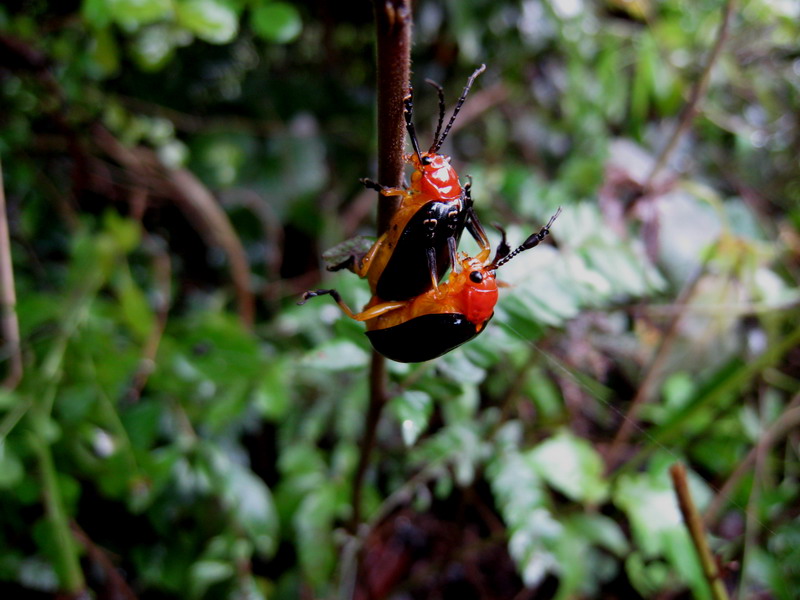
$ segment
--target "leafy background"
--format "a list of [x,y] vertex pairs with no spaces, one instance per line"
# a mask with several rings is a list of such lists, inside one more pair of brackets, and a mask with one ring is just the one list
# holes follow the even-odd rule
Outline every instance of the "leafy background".
[[373,233],[375,194],[362,189],[357,178],[376,175],[372,5],[366,1],[180,0],[86,0],[58,3],[11,1],[0,8],[0,145],[21,339],[22,378],[13,370],[14,344],[3,346],[7,373],[0,399],[0,590],[7,597],[190,598],[471,598],[711,598],[676,502],[667,468],[683,461],[726,586],[743,598],[793,598],[800,587],[798,278],[800,274],[800,69],[798,4],[790,2],[734,2],[722,50],[705,72],[727,5],[719,1],[422,0],[415,5],[413,80],[418,89],[417,131],[427,140],[437,106],[424,78],[441,81],[451,104],[477,63],[487,65],[445,147],[462,175],[472,174],[478,211],[484,223],[501,222],[518,241],[564,206],[548,244],[504,266],[505,289],[491,325],[476,341],[430,364],[390,366],[390,400],[382,417],[363,495],[366,521],[352,536],[352,490],[367,402],[369,347],[360,325],[347,320],[325,299],[296,307],[298,294],[323,280],[356,306],[368,300],[366,284],[349,273],[323,274],[319,254],[349,236]]

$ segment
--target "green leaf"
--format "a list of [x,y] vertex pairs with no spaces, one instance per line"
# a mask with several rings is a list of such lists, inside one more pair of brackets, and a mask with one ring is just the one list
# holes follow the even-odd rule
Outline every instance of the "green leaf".
[[367,253],[371,248],[375,242],[375,238],[367,236],[355,236],[344,241],[323,252],[322,257],[327,267],[330,268],[336,267],[347,261],[352,257],[357,257]]
[[[537,585],[550,573],[559,572],[559,560],[555,553],[559,538],[563,532],[563,527],[552,514],[549,507],[549,498],[543,481],[526,459],[515,450],[509,450],[498,456],[488,465],[487,472],[493,493],[503,518],[511,533],[509,540],[509,551],[526,585],[532,587]],[[512,438],[516,436],[511,429],[506,429],[505,433]]]
[[207,446],[206,450],[218,492],[229,515],[239,526],[241,530],[253,544],[260,555],[264,558],[271,557],[277,546],[278,519],[270,491],[262,480],[254,475],[248,468],[231,460],[215,447]]
[[[107,0],[107,5],[115,21],[121,25],[132,29],[150,23],[163,19],[172,13],[172,2],[166,2],[162,0]],[[102,12],[96,8],[97,2],[92,2],[92,14],[102,23]]]
[[23,478],[25,471],[21,462],[6,440],[0,441],[0,489],[8,489],[14,487]]
[[605,499],[608,493],[608,484],[603,476],[604,464],[600,456],[586,440],[577,437],[566,431],[564,431],[544,442],[526,454],[527,460],[550,485],[573,500],[595,504]]
[[575,530],[580,532],[582,536],[593,544],[600,546],[619,557],[624,557],[629,551],[629,544],[619,524],[612,519],[604,515],[596,513],[578,513],[568,516],[568,525]]
[[392,399],[389,406],[396,419],[400,422],[403,439],[406,446],[412,446],[427,426],[433,409],[433,403],[431,398],[427,393],[419,391],[406,391],[401,395]]
[[333,522],[336,504],[336,489],[329,483],[324,483],[313,490],[302,501],[293,520],[297,536],[297,548],[302,568],[309,580],[316,586],[321,586],[328,580],[336,562],[336,555],[333,539]]
[[523,523],[513,531],[509,540],[509,552],[518,566],[523,580],[527,586],[533,587],[542,582],[547,574],[558,572],[560,560],[555,551],[563,534],[563,527],[547,509],[539,508],[528,513]]
[[109,27],[103,27],[97,29],[94,34],[93,44],[90,47],[89,55],[97,66],[100,75],[104,77],[114,76],[118,71],[120,66],[119,53],[119,49],[114,35]]
[[124,264],[117,271],[114,280],[114,287],[120,303],[121,315],[125,323],[134,333],[139,342],[143,342],[151,333],[155,325],[155,317],[146,297],[131,275],[128,265]]
[[616,505],[626,512],[631,523],[634,537],[645,558],[655,558],[664,555],[667,550],[665,533],[683,528],[682,518],[673,489],[666,477],[656,478],[647,473],[631,475],[624,475],[619,478],[615,487],[613,500]]
[[191,598],[200,598],[204,596],[209,587],[215,584],[232,578],[236,573],[234,565],[229,562],[220,560],[212,560],[204,559],[196,562],[191,566],[189,581],[190,581],[189,594]]
[[238,32],[238,17],[234,9],[229,5],[219,0],[185,0],[177,3],[176,8],[178,23],[193,33],[199,38],[210,43],[221,44],[230,42]]
[[285,416],[291,405],[292,372],[288,360],[279,359],[271,362],[266,366],[261,380],[255,393],[255,402],[263,417],[269,420],[278,420]]
[[365,367],[368,361],[368,353],[351,341],[344,340],[332,341],[321,345],[304,356],[302,362],[303,367],[332,371],[350,370]]
[[656,59],[654,45],[651,35],[643,33],[639,41],[637,54],[638,60],[635,70],[631,92],[630,109],[631,122],[637,132],[646,120],[649,109],[649,103],[653,93],[652,87],[654,64]]
[[633,586],[643,597],[648,598],[655,596],[668,582],[670,578],[669,568],[663,561],[645,560],[642,552],[634,552],[629,556],[625,562],[626,572]]
[[[175,33],[172,28],[164,24],[156,24],[143,28],[130,42],[130,53],[139,68],[146,72],[154,72],[158,71],[167,65],[173,57],[176,44]],[[130,124],[125,130],[129,136],[132,132],[132,128]]]
[[112,17],[111,4],[108,0],[83,0],[81,7],[81,13],[86,22],[91,26],[97,28],[103,28],[109,25]]
[[682,580],[691,588],[693,598],[700,600],[711,600],[711,591],[703,573],[699,557],[687,529],[684,527],[664,532],[666,554],[670,563],[681,576]]
[[251,25],[255,33],[268,41],[279,43],[288,43],[297,37],[302,29],[302,22],[296,7],[284,2],[262,2],[253,9],[251,15]]

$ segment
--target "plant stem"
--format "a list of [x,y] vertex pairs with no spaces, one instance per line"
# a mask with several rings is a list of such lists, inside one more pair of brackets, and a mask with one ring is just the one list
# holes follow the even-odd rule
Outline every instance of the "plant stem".
[[[374,0],[377,47],[378,182],[385,186],[396,187],[401,185],[404,171],[405,127],[403,100],[409,90],[411,37],[413,17],[409,0]],[[400,201],[397,196],[389,197],[378,194],[378,236],[386,231]]]
[[[399,187],[403,180],[405,125],[403,114],[403,100],[409,86],[412,13],[409,0],[374,0],[377,46],[378,182],[385,186]],[[360,453],[352,490],[352,517],[350,528],[354,533],[362,520],[362,493],[364,479],[375,442],[377,428],[383,408],[388,398],[385,358],[373,350],[370,371],[370,396]],[[395,197],[388,197],[378,194],[378,236],[386,231],[399,203]]]
[[716,39],[699,79],[695,83],[691,90],[689,98],[678,123],[666,145],[659,155],[643,186],[645,193],[649,190],[654,183],[657,176],[667,163],[669,158],[686,131],[690,126],[699,111],[699,102],[705,94],[710,78],[711,71],[719,56],[727,36],[735,3],[734,0],[727,0],[723,12],[722,21],[718,30]]
[[61,589],[75,598],[86,588],[78,556],[78,549],[70,529],[49,444],[45,441],[42,430],[46,425],[46,416],[37,411],[37,416],[29,440],[37,456],[42,486],[42,491],[48,523],[51,528],[54,544],[53,552]]
[[23,364],[20,346],[20,338],[18,321],[16,311],[16,299],[12,261],[3,181],[2,166],[0,162],[0,303],[2,310],[0,317],[0,328],[9,357],[7,374],[2,382],[2,387],[9,389],[14,389],[22,378],[23,372]]
[[701,516],[692,500],[688,487],[685,467],[680,463],[675,463],[670,467],[670,472],[680,508],[686,525],[699,556],[705,577],[709,585],[714,600],[730,600],[720,575],[715,559],[711,552],[706,539]]

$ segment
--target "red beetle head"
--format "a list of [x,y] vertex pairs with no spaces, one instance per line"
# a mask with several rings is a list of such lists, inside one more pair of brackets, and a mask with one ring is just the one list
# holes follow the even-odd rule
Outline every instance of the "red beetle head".
[[452,292],[457,298],[460,310],[468,320],[479,327],[491,317],[498,299],[498,285],[496,279],[496,270],[520,253],[536,246],[549,234],[550,227],[561,212],[560,207],[544,227],[538,232],[531,235],[519,247],[512,251],[506,242],[505,233],[501,228],[503,237],[492,260],[488,261],[488,252],[472,258],[463,256],[460,262],[460,271],[451,273]]
[[476,325],[480,326],[491,317],[498,299],[498,289],[494,270],[490,270],[482,261],[477,258],[463,257],[460,263],[460,271],[451,275],[451,284],[458,301],[458,311],[465,315],[468,320]]

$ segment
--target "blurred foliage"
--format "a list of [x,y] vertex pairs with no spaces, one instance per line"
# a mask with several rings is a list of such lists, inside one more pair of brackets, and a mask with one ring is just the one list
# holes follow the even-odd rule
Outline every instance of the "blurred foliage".
[[[487,64],[446,147],[463,177],[470,173],[481,220],[506,225],[512,244],[543,224],[557,206],[565,207],[547,244],[508,264],[496,316],[479,339],[430,364],[389,364],[391,393],[362,495],[369,526],[356,543],[346,532],[367,404],[369,345],[362,329],[324,299],[296,307],[298,295],[321,280],[322,252],[355,235],[373,235],[374,193],[361,190],[358,177],[375,176],[374,71],[371,3],[253,0],[87,0],[66,3],[10,2],[0,8],[0,148],[15,273],[25,376],[0,397],[0,589],[10,597],[91,589],[95,597],[212,598],[331,597],[355,584],[357,596],[560,598],[711,597],[666,472],[675,460],[688,464],[695,503],[707,513],[710,540],[727,586],[747,597],[793,598],[799,588],[800,274],[800,13],[795,3],[754,0],[736,5],[728,37],[692,123],[656,175],[652,173],[703,71],[722,18],[722,1],[425,0],[415,3],[414,83],[419,88],[417,126],[425,140],[436,113],[435,94],[420,84],[426,77],[442,82],[451,103],[477,63]],[[367,285],[347,272],[323,276],[354,307],[368,301]],[[249,328],[240,300],[254,298],[258,322]],[[234,271],[238,251],[250,267],[244,287]],[[202,202],[208,187],[220,204]]]

